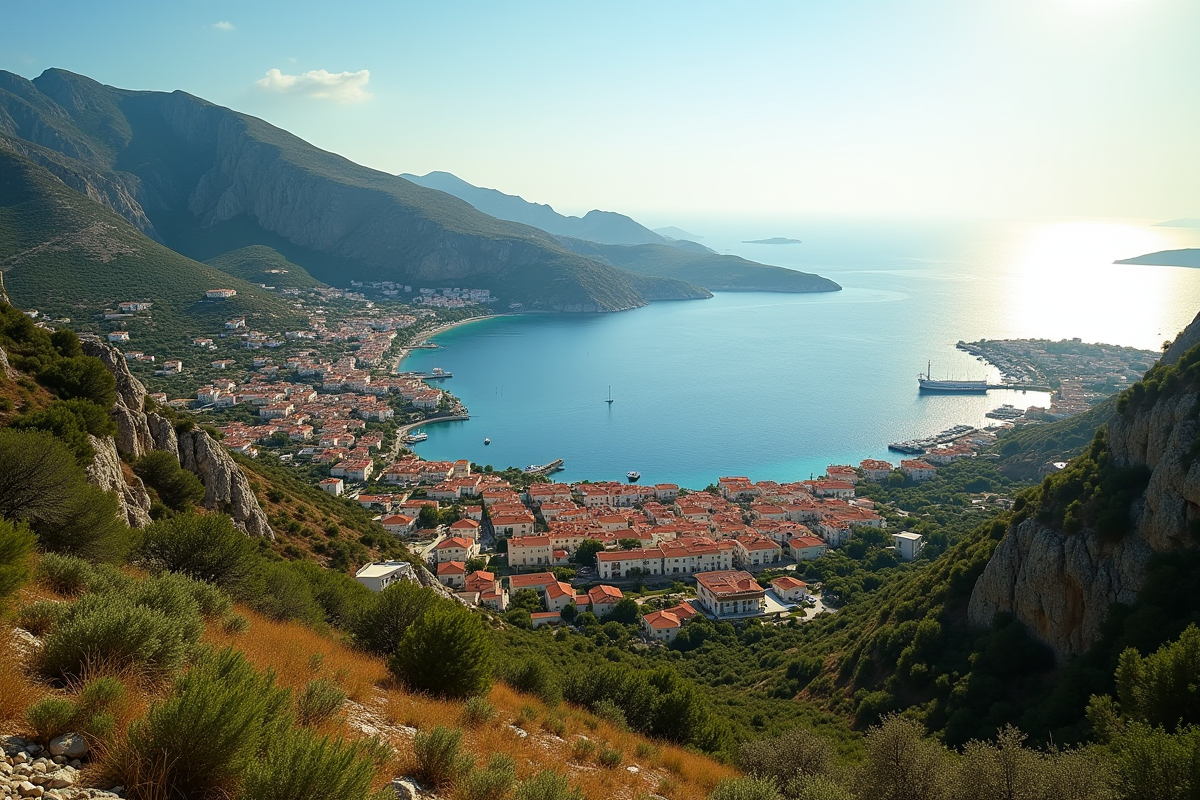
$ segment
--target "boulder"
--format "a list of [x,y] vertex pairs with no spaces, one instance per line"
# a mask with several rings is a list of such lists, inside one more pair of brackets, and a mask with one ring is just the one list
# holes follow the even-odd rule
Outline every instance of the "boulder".
[[50,753],[55,756],[64,756],[70,759],[81,758],[88,753],[89,747],[84,737],[77,733],[69,733],[53,738],[50,743]]

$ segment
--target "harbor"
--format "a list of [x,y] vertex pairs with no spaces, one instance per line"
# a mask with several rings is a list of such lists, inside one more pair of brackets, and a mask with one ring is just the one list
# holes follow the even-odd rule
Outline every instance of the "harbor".
[[931,436],[888,444],[888,450],[904,454],[917,455],[923,454],[940,445],[948,444],[960,438],[978,430],[971,425],[957,425]]
[[528,466],[523,470],[526,474],[537,475],[547,475],[564,470],[564,460],[560,458],[546,464],[540,465],[532,465]]

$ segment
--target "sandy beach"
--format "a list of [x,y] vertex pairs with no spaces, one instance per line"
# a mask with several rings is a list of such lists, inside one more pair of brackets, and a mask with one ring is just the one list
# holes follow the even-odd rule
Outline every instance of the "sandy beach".
[[393,368],[393,372],[400,372],[403,361],[410,355],[412,350],[428,343],[428,340],[435,336],[448,331],[454,328],[487,319],[511,315],[505,314],[490,314],[443,324],[422,333],[407,346],[401,349],[396,362]]

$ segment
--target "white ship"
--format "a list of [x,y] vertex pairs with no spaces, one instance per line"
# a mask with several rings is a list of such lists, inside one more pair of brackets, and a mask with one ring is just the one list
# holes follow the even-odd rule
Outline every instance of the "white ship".
[[989,388],[988,382],[984,380],[936,380],[931,378],[931,361],[925,373],[918,375],[919,390],[923,392],[938,393],[986,393]]

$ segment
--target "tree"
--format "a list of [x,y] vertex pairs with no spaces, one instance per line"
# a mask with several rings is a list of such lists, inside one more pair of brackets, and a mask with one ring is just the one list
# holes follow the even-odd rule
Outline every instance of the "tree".
[[81,355],[73,357],[62,358],[41,370],[38,375],[39,382],[52,389],[63,399],[81,398],[90,400],[104,408],[111,408],[116,401],[115,379],[99,359]]
[[201,503],[205,496],[205,487],[198,477],[181,467],[175,456],[166,451],[151,451],[140,458],[134,465],[134,471],[149,486],[156,491],[163,503],[175,511],[183,511],[195,504]]
[[624,598],[615,604],[612,610],[603,616],[604,622],[617,622],[623,624],[636,624],[640,618],[640,610],[637,603],[632,598]]
[[863,795],[884,800],[940,800],[948,795],[948,757],[942,746],[933,740],[924,738],[924,731],[919,723],[898,716],[888,715],[867,733],[864,741],[867,753],[866,761],[858,775]]
[[2,520],[0,524],[0,602],[15,591],[29,579],[29,556],[33,549],[35,539],[32,533],[24,525]]
[[153,569],[180,573],[195,579],[226,587],[235,587],[249,576],[254,565],[255,547],[247,535],[236,529],[228,516],[216,514],[197,515],[184,514],[154,523],[145,530],[141,553],[142,559]]
[[437,528],[440,523],[440,514],[437,508],[432,505],[423,505],[418,515],[418,527],[425,529]]
[[1170,733],[1182,726],[1200,724],[1200,629],[1193,624],[1188,626],[1176,641],[1166,644],[1150,655],[1143,657],[1133,648],[1128,648],[1121,654],[1115,674],[1117,694],[1122,715],[1153,726],[1162,726]]
[[95,457],[95,451],[88,438],[89,434],[99,437],[116,434],[116,426],[109,417],[107,411],[89,400],[76,399],[64,401],[57,400],[44,410],[27,413],[13,421],[11,427],[20,430],[40,430],[52,433],[71,448],[80,464],[86,465]]
[[572,602],[567,604],[560,613],[563,620],[570,623],[575,619],[578,613],[578,609],[575,603]]
[[597,540],[591,539],[585,539],[579,546],[575,554],[575,559],[577,563],[585,566],[596,567],[596,553],[603,551],[605,549],[603,543]]
[[476,556],[466,560],[465,568],[467,573],[471,573],[477,571],[486,569],[489,560],[487,556]]
[[50,342],[57,350],[61,356],[70,358],[75,357],[82,356],[83,353],[79,338],[71,328],[59,328],[50,334]]
[[545,611],[546,609],[540,593],[533,589],[521,589],[514,593],[510,599],[510,607],[523,609],[531,613]]
[[491,644],[480,617],[459,605],[444,602],[435,604],[410,626],[388,664],[393,675],[416,691],[427,691],[439,696],[457,698],[486,694],[492,682],[492,657]]
[[411,581],[400,581],[391,584],[362,607],[354,617],[350,627],[352,636],[356,644],[367,651],[381,655],[387,655],[393,653],[411,625],[429,609],[436,599],[435,592]]
[[641,546],[640,540],[633,538],[620,538],[618,541],[618,545],[624,550],[631,550],[636,549]]

